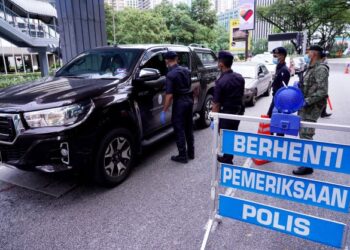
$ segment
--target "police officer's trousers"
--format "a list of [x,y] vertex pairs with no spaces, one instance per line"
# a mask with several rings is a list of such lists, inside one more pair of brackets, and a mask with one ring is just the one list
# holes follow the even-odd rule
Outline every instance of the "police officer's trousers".
[[[220,119],[219,124],[219,129],[238,130],[238,129],[240,122],[239,120],[234,120]],[[243,115],[244,113],[244,107],[242,106],[232,106],[234,107],[226,108],[228,107],[223,107],[220,112],[221,113],[236,114]],[[219,161],[223,163],[232,164],[233,162],[233,157],[234,156],[225,154],[221,157],[220,157]]]
[[176,138],[176,142],[180,156],[186,156],[188,151],[189,155],[194,153],[194,147],[193,124],[193,100],[189,97],[185,97],[174,100],[172,111],[172,122]]

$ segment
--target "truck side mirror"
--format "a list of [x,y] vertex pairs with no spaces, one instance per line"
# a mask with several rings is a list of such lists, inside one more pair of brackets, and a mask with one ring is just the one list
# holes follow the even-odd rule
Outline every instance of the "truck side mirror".
[[161,75],[159,70],[151,68],[145,68],[141,69],[138,77],[137,80],[142,81],[154,81],[159,79]]

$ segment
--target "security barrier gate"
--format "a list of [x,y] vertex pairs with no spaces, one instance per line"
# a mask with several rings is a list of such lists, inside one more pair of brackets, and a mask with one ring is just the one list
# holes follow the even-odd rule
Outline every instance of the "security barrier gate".
[[[214,224],[222,221],[222,217],[226,217],[277,231],[337,248],[344,248],[347,236],[347,228],[346,224],[301,213],[229,196],[219,193],[219,187],[238,189],[269,196],[345,213],[349,213],[350,201],[350,187],[337,184],[292,176],[239,166],[218,163],[216,156],[220,153],[266,160],[293,165],[309,167],[322,170],[340,173],[350,174],[350,146],[338,144],[250,133],[226,130],[222,130],[219,137],[218,119],[227,119],[254,122],[270,122],[270,118],[263,118],[215,113],[211,113],[214,123],[214,133],[213,162],[211,170],[211,211],[201,249],[204,250],[208,241],[210,233],[214,227]],[[350,132],[350,126],[302,122],[300,127],[306,127],[337,131]],[[221,139],[220,148],[219,147],[219,138]]]

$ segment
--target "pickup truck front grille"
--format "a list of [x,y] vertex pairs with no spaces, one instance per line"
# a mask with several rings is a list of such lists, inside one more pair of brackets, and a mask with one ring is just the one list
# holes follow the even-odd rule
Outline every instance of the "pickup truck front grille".
[[0,113],[0,144],[4,144],[9,145],[14,143],[18,136],[24,129],[21,119],[19,114],[6,114]]
[[16,136],[16,132],[12,117],[6,117],[8,116],[2,117],[0,115],[0,141],[11,142],[15,139]]

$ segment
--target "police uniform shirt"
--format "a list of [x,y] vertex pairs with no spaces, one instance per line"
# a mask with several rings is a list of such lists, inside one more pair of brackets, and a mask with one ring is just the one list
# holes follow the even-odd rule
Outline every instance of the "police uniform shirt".
[[174,66],[169,68],[166,79],[166,94],[173,94],[175,98],[184,95],[189,94],[191,91],[191,80],[190,71],[186,68],[176,65]]
[[285,86],[283,84],[283,82],[287,85],[288,85],[290,78],[290,73],[285,63],[281,64],[278,64],[276,68],[276,75],[273,81],[272,86],[273,92],[273,96],[281,87]]
[[231,70],[227,71],[228,72],[223,72],[219,78],[216,82],[216,85],[214,89],[214,93],[213,102],[218,103],[223,107],[230,107],[240,105],[242,105],[242,98],[244,94],[245,82],[244,78],[240,74],[236,73]]

